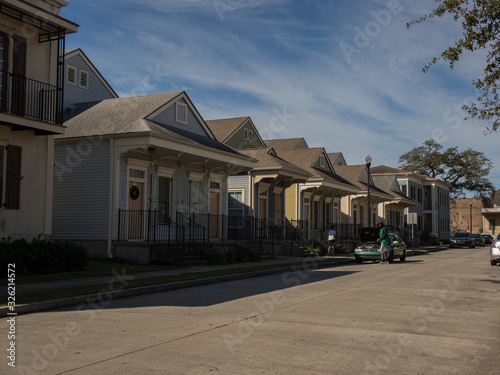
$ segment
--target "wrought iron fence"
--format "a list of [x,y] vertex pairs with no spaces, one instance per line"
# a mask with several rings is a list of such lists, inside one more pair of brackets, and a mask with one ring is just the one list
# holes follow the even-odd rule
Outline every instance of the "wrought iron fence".
[[52,124],[62,124],[62,108],[59,108],[61,101],[57,99],[63,94],[57,87],[46,83],[27,78],[17,74],[13,74],[6,71],[0,70],[0,111],[4,113],[21,116],[30,119]]

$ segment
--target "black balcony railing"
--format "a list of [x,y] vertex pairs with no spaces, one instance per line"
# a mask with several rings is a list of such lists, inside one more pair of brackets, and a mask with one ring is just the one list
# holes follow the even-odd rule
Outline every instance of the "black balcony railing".
[[63,93],[56,86],[52,85],[0,70],[0,112],[23,117],[29,119],[51,124],[62,125],[62,108],[59,108],[61,101],[59,97]]

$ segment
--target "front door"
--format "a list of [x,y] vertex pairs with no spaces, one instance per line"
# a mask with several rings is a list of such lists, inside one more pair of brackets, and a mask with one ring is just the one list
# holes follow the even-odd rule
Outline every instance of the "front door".
[[128,240],[138,240],[142,239],[143,228],[145,219],[146,219],[145,214],[142,210],[143,192],[143,183],[139,182],[129,182],[128,214]]
[[215,238],[219,238],[219,215],[220,215],[219,211],[220,203],[220,193],[211,191],[210,194],[210,211],[209,236],[211,239]]

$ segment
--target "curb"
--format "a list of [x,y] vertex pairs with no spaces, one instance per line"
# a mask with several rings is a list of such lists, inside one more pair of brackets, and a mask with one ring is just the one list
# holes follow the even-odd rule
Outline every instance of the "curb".
[[138,287],[112,291],[105,289],[97,293],[60,299],[37,302],[21,305],[16,305],[13,313],[8,306],[0,308],[0,318],[44,311],[48,310],[81,305],[89,305],[94,304],[101,308],[109,304],[112,300],[166,291],[170,291],[174,290],[223,282],[276,274],[280,273],[291,272],[302,270],[326,268],[354,262],[354,260],[348,259],[339,261],[325,262],[317,263],[312,256],[311,258],[305,258],[302,265],[285,266],[264,270],[203,278]]

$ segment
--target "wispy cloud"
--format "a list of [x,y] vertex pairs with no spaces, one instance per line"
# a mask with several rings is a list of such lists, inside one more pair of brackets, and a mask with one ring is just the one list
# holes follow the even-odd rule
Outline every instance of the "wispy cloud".
[[[346,0],[293,1],[289,0],[263,1],[259,0],[219,1],[226,6],[222,21],[212,0],[109,0],[105,1],[87,0],[87,6],[76,7],[74,16],[81,12],[99,12],[92,15],[84,15],[94,27],[82,26],[81,33],[67,38],[70,48],[81,47],[121,95],[134,95],[150,69],[158,69],[166,75],[149,92],[172,91],[186,88],[198,109],[207,119],[250,115],[263,135],[277,138],[304,136],[311,146],[323,146],[329,151],[342,151],[350,163],[362,162],[366,153],[370,153],[376,164],[396,165],[400,155],[427,139],[435,137],[446,146],[472,146],[493,159],[500,157],[492,139],[482,136],[481,125],[463,122],[460,107],[474,92],[471,81],[480,69],[480,55],[467,56],[452,72],[445,64],[440,64],[426,74],[422,73],[423,66],[453,41],[460,27],[447,18],[406,29],[406,23],[431,10],[434,3],[401,0],[399,12],[387,13],[391,2],[382,0],[353,2]],[[287,112],[291,117],[284,126],[276,127],[271,124],[276,111]],[[348,60],[342,43],[356,48]],[[134,7],[138,12],[127,11],[127,7]],[[72,15],[67,17],[78,22]]]

